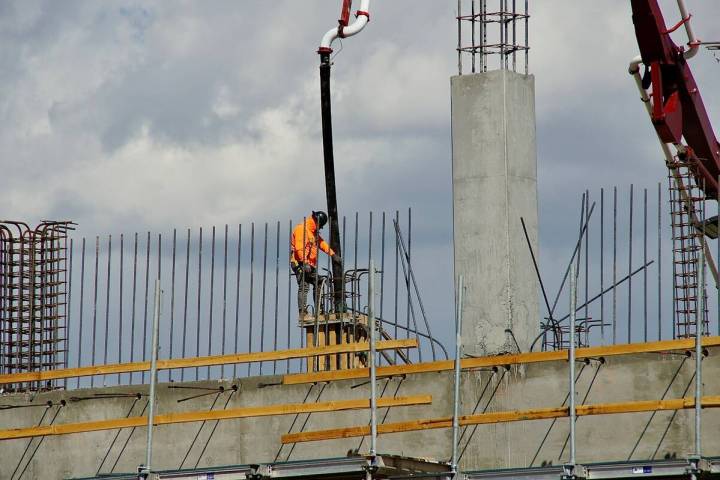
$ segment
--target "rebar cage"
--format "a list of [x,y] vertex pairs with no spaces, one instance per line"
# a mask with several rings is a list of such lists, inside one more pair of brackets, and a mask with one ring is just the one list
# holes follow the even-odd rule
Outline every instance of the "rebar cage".
[[519,69],[529,74],[529,21],[528,0],[458,0],[457,13],[458,42],[456,48],[458,56],[458,74],[462,75],[464,71],[464,59],[470,59],[470,73],[486,72],[490,70],[510,70],[516,73]]
[[[4,221],[0,226],[0,373],[18,373],[61,368],[67,365],[67,338],[65,334],[67,310],[68,278],[67,233],[72,227],[72,221],[43,221],[34,228],[22,222]],[[54,381],[42,385],[34,384],[27,386],[33,390],[55,388]],[[11,390],[18,386],[9,386]]]

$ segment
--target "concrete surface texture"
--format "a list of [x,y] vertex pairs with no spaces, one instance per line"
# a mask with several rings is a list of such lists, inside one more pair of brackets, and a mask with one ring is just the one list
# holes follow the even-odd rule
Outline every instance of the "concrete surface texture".
[[[516,340],[521,351],[527,351],[539,326],[538,287],[528,247],[521,227],[521,216],[525,222],[534,252],[538,251],[538,217],[534,77],[507,71],[495,71],[485,73],[457,76],[451,78],[453,196],[455,275],[463,275],[466,288],[464,307],[463,342],[465,354],[484,355],[517,351]],[[506,330],[512,330],[515,339]]]
[[[280,437],[284,433],[369,424],[369,410],[319,413],[157,426],[154,447],[154,466],[159,469],[169,469],[341,457],[353,450],[368,452],[368,438],[355,438],[281,446]],[[55,479],[134,471],[145,458],[146,428],[124,429],[39,438],[0,441],[0,479]],[[579,462],[590,462],[673,457],[684,458],[693,451],[693,410],[677,412],[641,413],[582,417],[577,421]],[[694,360],[681,354],[636,354],[578,365],[577,402],[591,404],[663,398],[679,398],[693,393]],[[365,380],[294,386],[272,385],[281,379],[267,376],[225,381],[160,384],[158,413],[205,410],[288,403],[367,398],[370,388]],[[568,457],[568,419],[557,419],[468,427],[460,432],[461,467],[466,470],[562,464]],[[462,372],[462,414],[560,406],[568,399],[568,364],[563,361],[488,371]],[[54,392],[30,396],[15,394],[0,396],[0,404],[39,407],[0,410],[0,427],[5,429],[53,423],[57,424],[140,415],[148,399],[106,395],[147,392],[147,386],[130,386]],[[452,371],[379,380],[378,392],[387,397],[431,393],[433,405],[380,409],[378,419],[383,423],[448,416],[452,413]],[[380,453],[401,455],[447,461],[451,453],[451,429],[443,429],[381,435],[377,446]],[[703,413],[704,455],[720,455],[720,410],[706,409]],[[720,348],[712,348],[704,362],[705,395],[720,395]],[[183,387],[213,387],[226,386],[226,391],[185,400],[205,391]],[[51,400],[57,404],[63,398],[68,404],[63,407],[52,406],[46,413],[45,402]],[[232,384],[239,387],[238,393],[230,393]]]

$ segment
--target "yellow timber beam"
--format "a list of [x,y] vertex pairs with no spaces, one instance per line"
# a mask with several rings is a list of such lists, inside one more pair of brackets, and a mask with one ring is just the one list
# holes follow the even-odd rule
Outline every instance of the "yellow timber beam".
[[[656,353],[681,350],[690,350],[694,348],[695,339],[681,339],[664,341],[581,348],[576,349],[576,358],[581,359],[643,353]],[[471,369],[498,366],[537,363],[568,360],[568,350],[559,350],[558,351],[536,352],[461,359],[461,369]],[[344,370],[321,372],[290,374],[283,377],[283,384],[298,384],[369,378],[369,368],[357,368]],[[449,371],[454,368],[454,360],[438,361],[413,364],[377,367],[377,377],[385,377],[411,374]],[[720,336],[703,337],[702,342],[704,347],[720,346]]]
[[[220,410],[181,412],[156,415],[154,425],[162,425],[206,421],[307,413],[330,412],[370,408],[369,399],[333,401],[314,403],[298,403]],[[146,416],[126,418],[41,426],[34,427],[0,430],[0,440],[18,439],[54,435],[59,435],[147,426],[148,420]],[[377,407],[395,407],[432,404],[432,398],[429,394],[412,396],[391,398],[378,398]]]
[[[694,408],[695,404],[694,398],[680,398],[682,399],[640,401],[576,406],[577,416],[584,416],[689,409]],[[554,407],[524,410],[496,412],[461,416],[459,420],[460,426],[503,423],[532,420],[569,417],[569,407]],[[358,426],[287,434],[282,436],[281,440],[282,444],[337,439],[370,435],[370,426]],[[431,429],[452,428],[452,416],[430,419],[423,419],[377,425],[378,434],[396,433]],[[720,408],[720,396],[704,396],[701,401],[704,408]]]
[[[369,342],[356,343],[263,352],[230,354],[179,359],[170,359],[158,360],[157,365],[158,370],[164,370],[180,368],[211,366],[217,365],[271,361],[310,357],[342,353],[351,353],[369,351]],[[0,384],[41,381],[97,375],[139,372],[150,370],[150,361],[142,362],[124,363],[22,373],[0,375]],[[381,341],[377,343],[377,350],[389,350],[409,348],[416,348],[418,344],[416,339],[395,340]]]

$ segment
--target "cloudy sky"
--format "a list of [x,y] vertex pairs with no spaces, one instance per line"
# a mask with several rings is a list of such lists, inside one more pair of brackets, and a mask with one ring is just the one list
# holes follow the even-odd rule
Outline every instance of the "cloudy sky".
[[[242,222],[296,219],[324,203],[316,48],[323,33],[335,24],[341,2],[328,0],[138,1],[17,1],[0,1],[0,147],[4,217],[31,221],[66,218],[79,222],[81,234],[114,233]],[[337,185],[342,214],[413,208],[418,269],[424,281],[449,285],[436,296],[436,304],[451,299],[451,203],[449,77],[457,73],[455,0],[373,0],[371,22],[362,35],[345,41],[334,59],[333,80]],[[629,6],[626,0],[544,0],[531,3],[531,72],[536,76],[542,253],[545,264],[568,258],[567,244],[558,241],[563,231],[573,232],[579,195],[583,190],[632,183],[653,188],[666,175],[656,140],[627,71],[628,60],[637,53]],[[692,64],[711,117],[720,122],[719,62],[705,50]],[[714,0],[688,0],[697,34],[704,40],[719,40],[720,3]],[[675,23],[678,14],[673,0],[662,0],[669,23]]]

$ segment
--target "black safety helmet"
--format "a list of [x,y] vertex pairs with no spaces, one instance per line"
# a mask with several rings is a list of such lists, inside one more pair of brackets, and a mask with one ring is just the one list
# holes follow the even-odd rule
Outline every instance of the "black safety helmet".
[[313,217],[317,223],[319,229],[322,229],[327,222],[328,218],[326,213],[322,211],[313,211],[312,214]]

